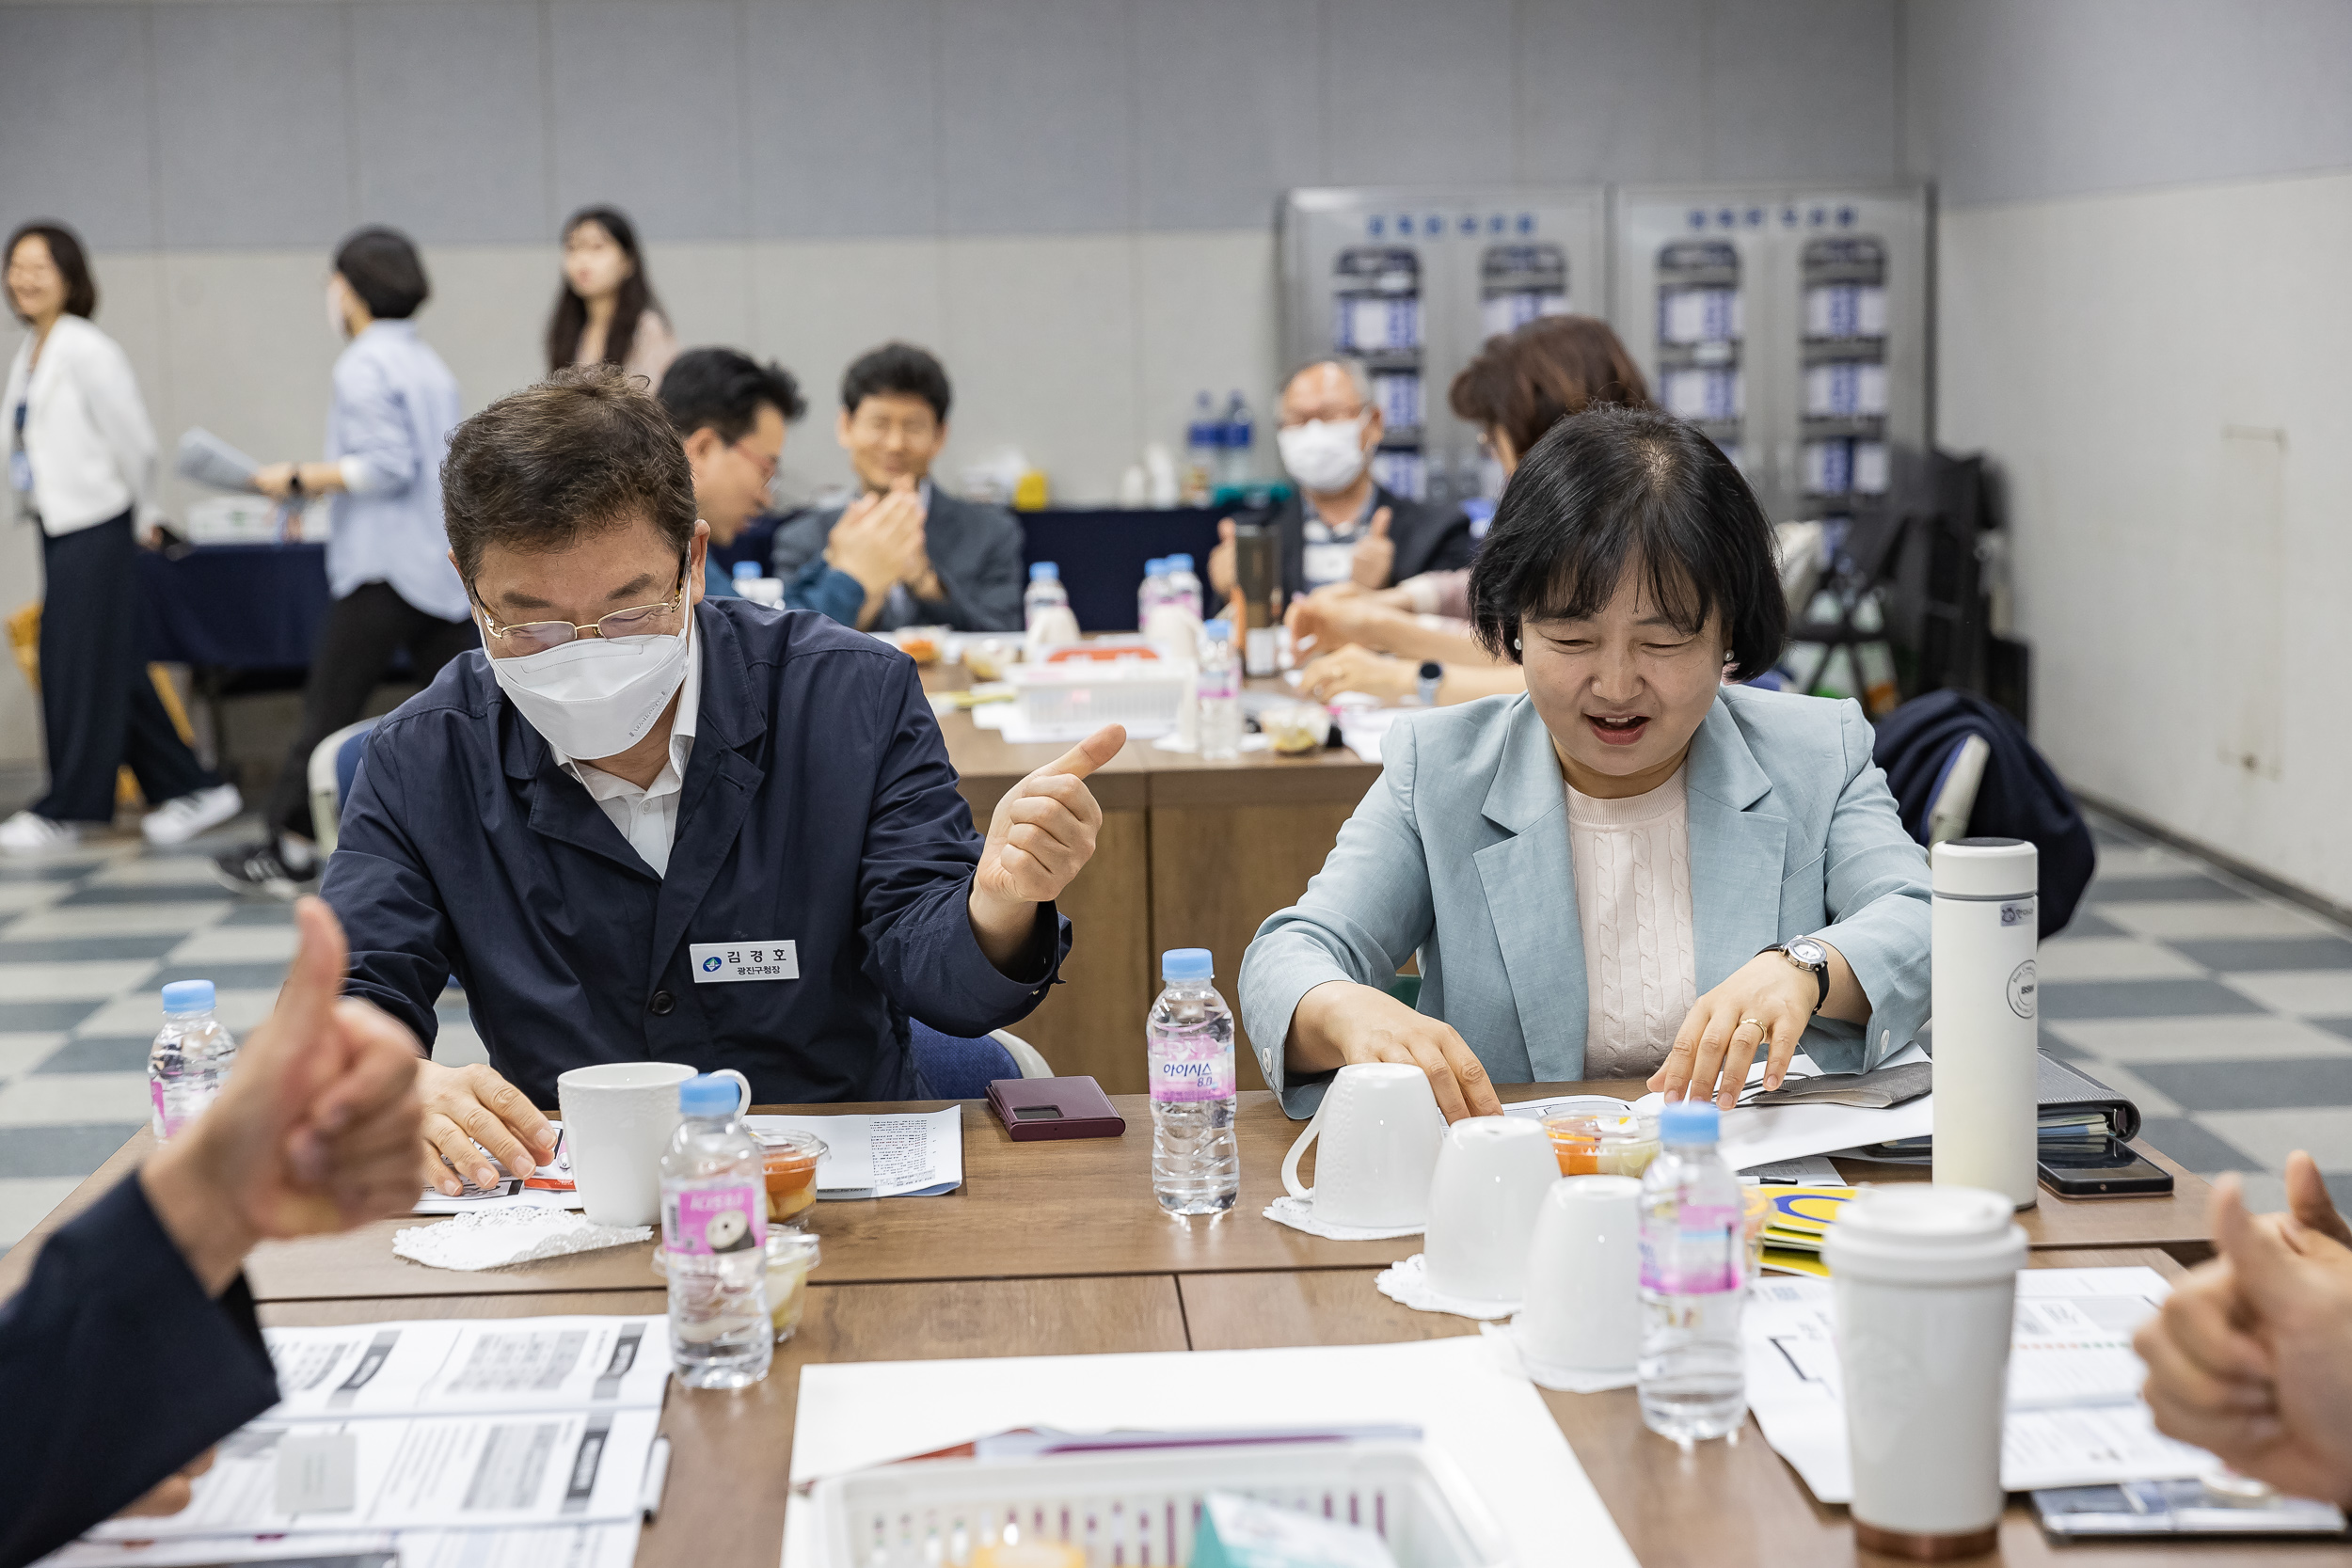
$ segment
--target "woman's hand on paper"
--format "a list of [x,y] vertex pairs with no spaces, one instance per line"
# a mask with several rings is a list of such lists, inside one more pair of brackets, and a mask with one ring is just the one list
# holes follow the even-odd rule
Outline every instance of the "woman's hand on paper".
[[1814,1011],[1820,985],[1813,974],[1769,951],[1755,958],[1697,1001],[1685,1018],[1665,1063],[1646,1082],[1650,1089],[1662,1092],[1667,1101],[1712,1096],[1723,1110],[1732,1109],[1745,1086],[1749,1069],[1759,1047],[1768,1047],[1765,1087],[1777,1089]]
[[120,1512],[118,1518],[144,1518],[166,1517],[183,1512],[193,1499],[192,1480],[206,1473],[214,1465],[216,1449],[208,1448],[194,1459]]
[[1296,1071],[1323,1071],[1359,1063],[1390,1062],[1419,1067],[1428,1078],[1438,1106],[1449,1123],[1471,1116],[1500,1116],[1503,1109],[1482,1063],[1456,1031],[1439,1020],[1422,1014],[1379,989],[1347,982],[1330,982],[1310,989],[1296,1006],[1286,1048],[1288,1064]]

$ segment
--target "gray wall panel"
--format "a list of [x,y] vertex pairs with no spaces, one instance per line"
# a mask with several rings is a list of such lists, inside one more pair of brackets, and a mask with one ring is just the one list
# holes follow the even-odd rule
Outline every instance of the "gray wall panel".
[[1711,180],[1811,179],[1886,180],[1897,174],[1897,31],[1895,8],[1886,0],[1776,0],[1762,6],[1748,0],[1715,0],[1708,27],[1707,138],[1705,177]]
[[2352,5],[2324,0],[1981,0],[1963,6],[1911,0],[1905,14],[1905,89],[1913,101],[1911,166],[1936,178],[1949,204],[1996,202],[2352,166]]
[[36,216],[56,218],[74,228],[89,246],[143,249],[156,243],[151,157],[153,133],[144,7],[78,5],[0,8],[0,61],[12,61],[0,100],[0,211],[8,228]]
[[1324,155],[1316,0],[1186,0],[1181,5],[1143,3],[1134,12],[1139,225],[1146,230],[1245,229],[1267,223],[1282,189],[1322,182]]
[[160,124],[158,184],[162,244],[168,247],[329,245],[356,224],[348,126],[348,18],[344,7],[167,4],[151,7],[156,110]]
[[1134,123],[1129,0],[993,0],[984,5],[950,2],[942,7],[939,111],[942,130],[939,172],[943,229],[955,234],[1116,231],[1136,222]]
[[548,241],[556,221],[548,193],[548,106],[544,85],[540,8],[531,0],[406,0],[357,5],[352,10],[354,95],[351,105],[357,169],[357,205],[365,219],[401,226],[423,243]]
[[1705,174],[1707,60],[1704,0],[1651,0],[1631,7],[1617,0],[1549,0],[1521,6],[1514,63],[1518,128],[1517,179],[1549,184],[1697,180]]
[[739,0],[567,0],[550,7],[555,208],[561,215],[587,204],[611,203],[629,213],[646,237],[731,239],[748,236],[746,148],[741,111],[744,11]]
[[753,0],[749,13],[744,120],[749,139],[751,223],[755,236],[782,238],[924,235],[937,230],[939,119],[939,22],[934,0]]
[[1421,0],[1326,0],[1323,40],[1327,182],[1342,185],[1503,181],[1512,174],[1514,8],[1510,0],[1457,0],[1437,7]]

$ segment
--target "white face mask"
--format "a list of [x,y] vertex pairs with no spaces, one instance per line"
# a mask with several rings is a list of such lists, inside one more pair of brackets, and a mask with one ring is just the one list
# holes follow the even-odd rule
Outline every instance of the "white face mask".
[[1359,475],[1368,460],[1361,444],[1370,416],[1368,412],[1348,420],[1311,420],[1277,430],[1277,446],[1285,469],[1309,492],[1328,493],[1346,488]]
[[583,638],[535,655],[488,660],[497,683],[519,714],[554,747],[569,758],[595,761],[623,752],[647,734],[684,681],[691,654],[691,615],[677,635],[612,640]]

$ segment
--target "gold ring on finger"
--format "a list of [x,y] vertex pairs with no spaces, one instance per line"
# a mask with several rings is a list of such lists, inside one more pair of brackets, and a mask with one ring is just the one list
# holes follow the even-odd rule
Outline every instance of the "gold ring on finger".
[[1762,1033],[1768,1028],[1763,1020],[1752,1017],[1748,1017],[1740,1019],[1739,1027],[1745,1027],[1749,1025],[1755,1025]]

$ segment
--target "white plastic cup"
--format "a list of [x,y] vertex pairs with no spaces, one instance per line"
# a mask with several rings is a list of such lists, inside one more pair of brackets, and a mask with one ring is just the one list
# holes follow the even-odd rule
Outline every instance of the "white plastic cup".
[[[679,1122],[678,1085],[698,1071],[693,1067],[665,1062],[605,1063],[569,1069],[557,1078],[558,1099],[576,1186],[588,1220],[610,1227],[653,1225],[659,1218],[660,1162]],[[732,1078],[739,1086],[741,1109],[748,1110],[752,1098],[747,1079],[735,1069],[723,1069],[715,1075]]]
[[2038,850],[2031,843],[2010,839],[1963,839],[1938,845],[1932,852],[1931,969],[1934,1074],[1933,1180],[1942,1184],[1987,1189],[2007,1195],[2015,1209],[2032,1207],[2038,1200]]
[[1642,1330],[1639,1264],[1640,1180],[1624,1176],[1583,1175],[1555,1180],[1539,1208],[1528,1265],[1524,1307],[1514,1323],[1521,1354],[1546,1367],[1580,1371],[1632,1370],[1638,1359]]
[[1859,1547],[1927,1561],[1992,1551],[2004,1501],[1999,1474],[2016,1273],[2026,1262],[2027,1243],[2006,1194],[1964,1187],[1906,1184],[1864,1189],[1823,1234],[1823,1258],[1831,1271],[1853,1486],[1851,1509]]
[[[1289,1150],[1281,1169],[1285,1187],[1294,1197],[1312,1199],[1316,1219],[1331,1225],[1373,1228],[1420,1227],[1426,1223],[1432,1177],[1446,1127],[1424,1071],[1410,1064],[1359,1063],[1340,1069],[1313,1117]],[[1313,1187],[1301,1185],[1298,1164],[1310,1146],[1320,1142]]]
[[1426,1283],[1438,1294],[1499,1306],[1523,1300],[1533,1234],[1539,1207],[1560,1172],[1547,1130],[1533,1119],[1484,1116],[1456,1121],[1445,1131],[1431,1184],[1423,1252]]

